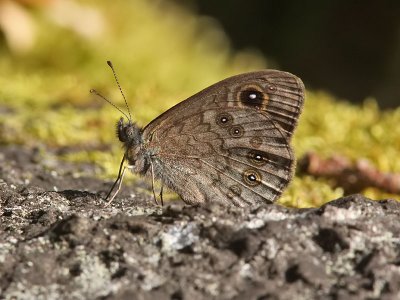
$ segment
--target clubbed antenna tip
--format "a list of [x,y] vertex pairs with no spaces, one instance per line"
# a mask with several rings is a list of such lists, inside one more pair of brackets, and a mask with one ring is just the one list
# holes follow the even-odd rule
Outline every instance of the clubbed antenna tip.
[[127,116],[127,114],[125,113],[119,108],[109,100],[101,94],[96,90],[94,89],[90,89],[90,93],[92,93],[96,95],[101,98],[107,102],[119,111],[129,120],[131,119]]
[[112,62],[108,60],[107,63],[109,67],[110,67],[112,71],[117,85],[123,98],[125,102],[126,107],[128,112],[129,117],[129,121],[131,121],[131,115],[129,107],[125,96],[123,92],[120,84],[118,79],[114,68]]

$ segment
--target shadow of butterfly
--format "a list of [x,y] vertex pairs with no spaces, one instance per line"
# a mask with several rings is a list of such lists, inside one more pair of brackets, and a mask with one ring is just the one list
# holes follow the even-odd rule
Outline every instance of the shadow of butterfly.
[[[263,70],[238,75],[223,80],[201,91],[166,111],[143,128],[138,127],[126,114],[127,122],[122,117],[117,124],[117,134],[125,149],[118,177],[107,197],[119,181],[119,186],[111,201],[119,191],[126,167],[135,173],[151,177],[153,181],[157,179],[174,191],[188,204],[200,204],[215,202],[238,206],[242,206],[273,202],[278,199],[291,180],[294,171],[295,157],[290,142],[303,106],[304,98],[304,85],[299,78],[289,73],[275,70]],[[123,166],[126,160],[129,166]]]

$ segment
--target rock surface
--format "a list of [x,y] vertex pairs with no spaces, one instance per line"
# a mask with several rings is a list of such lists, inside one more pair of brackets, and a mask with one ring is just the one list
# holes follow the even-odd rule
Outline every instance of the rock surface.
[[136,187],[126,187],[110,207],[105,207],[102,197],[110,184],[89,176],[95,173],[95,166],[70,164],[54,159],[43,159],[39,151],[17,147],[1,147],[0,155],[0,298],[13,299],[325,299],[400,299],[400,203],[393,200],[371,201],[358,194],[335,200],[317,209],[290,209],[274,205],[269,205],[244,209],[214,205],[206,207],[188,207],[180,203],[157,207],[149,196],[138,192]]

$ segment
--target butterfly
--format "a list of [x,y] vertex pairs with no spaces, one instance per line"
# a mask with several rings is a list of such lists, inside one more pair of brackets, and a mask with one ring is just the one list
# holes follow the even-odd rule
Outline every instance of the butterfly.
[[[185,203],[193,205],[214,202],[243,207],[263,203],[271,203],[277,200],[292,179],[295,165],[295,157],[290,142],[302,110],[304,99],[304,85],[298,77],[286,72],[275,70],[262,70],[233,76],[214,84],[172,107],[142,128],[132,121],[130,114],[119,120],[116,127],[117,135],[124,148],[124,154],[120,167],[119,175],[107,197],[107,199],[118,182],[119,188],[110,201],[114,199],[121,186],[123,177],[126,169],[152,179],[154,194],[154,181],[159,180],[163,183],[160,195],[162,201],[162,189],[164,185],[176,192]],[[111,62],[107,62],[113,71],[117,83],[126,102]],[[154,198],[157,204],[155,193]]]

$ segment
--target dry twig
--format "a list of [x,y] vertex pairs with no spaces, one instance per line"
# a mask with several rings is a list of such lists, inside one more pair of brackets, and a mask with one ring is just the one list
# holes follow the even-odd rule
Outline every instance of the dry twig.
[[307,153],[299,162],[299,172],[311,175],[315,177],[322,177],[334,180],[336,186],[342,187],[346,193],[355,193],[360,192],[366,188],[371,187],[377,188],[385,192],[396,194],[400,194],[400,174],[382,172],[376,169],[370,162],[365,159],[360,159],[353,163],[345,157],[337,155],[327,159],[323,159],[315,153]]

